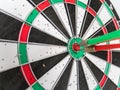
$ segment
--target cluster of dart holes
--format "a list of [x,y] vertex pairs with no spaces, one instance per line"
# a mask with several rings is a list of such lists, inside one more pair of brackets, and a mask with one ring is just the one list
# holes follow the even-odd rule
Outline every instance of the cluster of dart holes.
[[[22,17],[22,14],[18,13],[17,15],[21,17]],[[17,8],[14,8],[15,12],[17,12]],[[25,6],[23,3],[22,7],[24,8]],[[16,0],[11,0],[13,2]]]
[[[84,17],[82,13],[80,12],[78,12],[78,14],[77,18],[79,18]],[[82,18],[79,23],[79,25],[82,24]],[[79,26],[76,27],[79,29]],[[79,6],[78,8],[80,8]]]
[[[77,86],[77,84],[74,79],[72,82],[67,85],[69,86],[70,88],[73,84]],[[76,73],[74,76],[75,77],[77,77]]]
[[[59,10],[61,11],[58,12],[63,12],[64,9],[61,4],[56,4],[61,8],[63,8]],[[67,23],[70,27],[70,24],[68,20],[67,21],[65,17],[63,17],[63,21],[64,19],[66,24]],[[67,13],[65,12],[61,14]]]
[[[5,60],[5,58],[1,58],[1,61],[4,62]],[[6,47],[8,47],[6,42],[4,45]],[[3,69],[5,68],[3,67],[2,65],[0,68]],[[15,63],[15,60],[11,61],[14,63]],[[14,56],[16,59],[17,56],[18,55]]]
[[[57,69],[65,66],[65,64],[62,64],[62,66],[59,66],[53,69],[57,70]],[[52,80],[54,81],[50,81],[50,84],[52,84],[56,81]],[[46,80],[45,78],[44,82],[48,82],[47,78]],[[48,71],[46,74],[47,75],[49,75]],[[43,83],[40,84],[43,85]],[[75,76],[77,76],[76,74]],[[75,82],[74,80],[73,82]],[[46,90],[48,90],[47,88]]]
[[[52,29],[49,28],[51,27],[49,22],[45,24],[44,23],[44,27],[47,27],[48,29],[46,30],[50,31]],[[54,30],[54,34],[54,35],[58,36],[59,35],[57,31],[58,30],[55,30],[56,29],[55,26],[53,30],[52,28],[53,31]],[[42,21],[38,19],[37,22],[37,24],[40,28],[42,26],[39,26],[42,22],[39,21]],[[47,31],[45,30],[47,29],[43,28],[43,31]],[[63,36],[61,39],[64,40]]]
[[[53,52],[47,52],[49,51],[45,52],[47,56],[48,53],[49,55],[50,53],[50,55],[54,53],[55,54],[57,54],[57,51]],[[52,51],[54,49],[50,48],[48,48]],[[43,63],[43,67],[46,67],[45,63],[44,65]],[[62,53],[66,52],[64,51],[60,52]],[[41,53],[39,56],[42,57]],[[29,48],[27,48],[28,50],[29,53]],[[61,49],[60,45],[59,48],[60,49]],[[34,61],[33,58],[32,61]]]

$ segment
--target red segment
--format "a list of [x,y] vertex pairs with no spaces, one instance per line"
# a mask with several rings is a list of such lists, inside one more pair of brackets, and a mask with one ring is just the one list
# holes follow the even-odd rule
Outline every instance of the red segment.
[[36,80],[30,68],[30,65],[29,64],[21,66],[21,69],[24,77],[30,86],[31,85],[34,83],[35,83]]
[[106,0],[100,0],[101,4],[102,3]]
[[75,0],[65,0],[64,2],[66,3],[75,4]]
[[119,26],[117,22],[116,18],[112,18],[114,24],[117,31],[119,28]]
[[106,27],[102,26],[104,27],[101,28],[104,34],[107,34],[108,33]]
[[19,37],[19,41],[22,42],[27,42],[28,36],[30,30],[30,26],[27,24],[23,24],[21,30]]
[[77,43],[75,43],[72,45],[72,49],[75,51],[79,51],[80,49],[80,45]]
[[50,6],[50,2],[47,0],[44,1],[38,5],[36,9],[40,12],[44,10],[48,7]]
[[110,63],[112,62],[112,53],[113,52],[109,51],[107,53],[107,62]]
[[118,90],[120,90],[120,88],[115,89]]
[[99,84],[100,84],[100,88],[101,86],[102,88],[105,83],[107,79],[107,77],[108,76],[104,75],[101,80]]
[[97,14],[96,13],[91,7],[87,6],[87,10],[91,15],[95,17]]

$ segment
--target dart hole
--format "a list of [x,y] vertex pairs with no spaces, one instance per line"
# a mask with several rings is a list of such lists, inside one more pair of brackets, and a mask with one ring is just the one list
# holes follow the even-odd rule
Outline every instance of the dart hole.
[[44,64],[41,65],[45,68],[47,66]]
[[1,69],[3,69],[3,66],[1,66]]

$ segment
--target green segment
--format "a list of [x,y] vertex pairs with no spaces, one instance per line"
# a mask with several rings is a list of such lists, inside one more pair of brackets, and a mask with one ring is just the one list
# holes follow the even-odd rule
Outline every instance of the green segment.
[[71,45],[76,42],[76,43],[80,44],[81,43],[81,39],[79,38],[73,38],[72,40],[71,38],[70,45]]
[[36,83],[31,87],[35,90],[45,90],[38,82]]
[[104,5],[107,9],[111,16],[112,17],[114,17],[114,15],[108,4],[105,2],[103,3]]
[[68,50],[71,56],[76,59],[79,59],[84,56],[84,46],[80,46],[80,51],[74,51],[72,47],[74,43],[80,44],[82,40],[79,38],[72,38],[69,42],[68,46]]
[[20,57],[19,55],[20,64],[24,64],[28,62],[27,53],[26,48],[26,44],[22,43],[20,43],[19,46],[19,51]]
[[108,75],[110,68],[110,63],[107,63],[105,71],[105,74]]
[[77,5],[85,9],[86,9],[87,5],[80,1],[77,1]]
[[57,3],[64,2],[64,0],[49,0],[50,3],[53,4]]
[[95,17],[98,22],[100,26],[103,26],[103,21],[102,23],[101,19],[97,16]]
[[30,24],[32,24],[32,23],[36,17],[39,13],[35,8],[30,14],[27,19],[26,22]]
[[105,34],[105,35],[94,38],[90,39],[87,40],[87,45],[93,45],[103,42],[115,39],[120,38],[120,30],[116,31],[114,31],[108,34]]
[[93,90],[101,90],[100,86],[99,85]]

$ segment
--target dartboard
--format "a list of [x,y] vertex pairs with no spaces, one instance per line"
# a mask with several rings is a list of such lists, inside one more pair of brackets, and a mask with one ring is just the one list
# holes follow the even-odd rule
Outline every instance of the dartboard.
[[120,13],[119,0],[0,0],[0,90],[120,90],[120,34],[119,27]]

